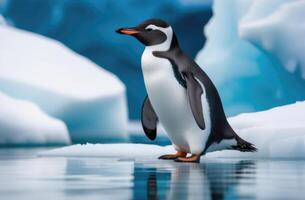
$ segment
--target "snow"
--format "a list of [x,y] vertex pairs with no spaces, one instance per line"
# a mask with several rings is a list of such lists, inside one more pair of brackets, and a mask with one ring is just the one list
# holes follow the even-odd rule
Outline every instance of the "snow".
[[25,145],[39,145],[70,144],[70,139],[69,134],[67,128],[64,123],[60,120],[50,117],[34,104],[33,103],[21,100],[16,100],[0,92],[0,114],[1,112],[0,121],[0,146]]
[[69,157],[106,157],[124,159],[147,158],[147,157],[152,158],[156,158],[163,154],[173,153],[175,152],[171,145],[166,146],[162,146],[149,144],[142,144],[120,143],[115,144],[89,144],[83,145],[79,144],[61,148],[48,151],[39,153],[40,156],[56,156]]
[[246,158],[276,158],[299,159],[304,159],[305,157],[305,105],[305,102],[298,102],[294,104],[283,106],[260,112],[244,114],[228,119],[234,129],[242,138],[255,144],[259,151],[253,154],[249,153],[243,153],[232,151],[214,152],[213,156],[239,157]]
[[[255,144],[259,151],[255,153],[246,153],[230,150],[226,150],[208,153],[204,158],[215,158],[219,157],[230,158],[243,158],[247,159],[266,158],[291,159],[305,159],[305,103],[305,101],[289,105],[283,106],[260,112],[244,114],[239,115],[229,119],[229,121],[235,131],[244,139]],[[156,158],[161,155],[175,152],[171,145],[167,146],[163,146],[148,144],[128,144],[97,144],[75,145],[40,153],[43,156],[69,156],[98,157],[127,158],[133,158],[137,159],[142,158]]]
[[288,104],[305,99],[305,81],[300,74],[304,73],[303,66],[305,57],[303,54],[305,45],[303,36],[305,30],[303,25],[304,17],[303,7],[305,1],[293,1],[272,0],[267,2],[263,0],[250,0],[246,1],[234,0],[215,0],[213,6],[213,11],[214,15],[204,30],[207,40],[205,46],[197,55],[196,60],[209,76],[215,84],[219,92],[223,102],[226,114],[230,116],[245,112],[251,112],[265,110],[274,107]]
[[30,101],[38,105],[44,111],[50,115],[60,119],[66,123],[73,141],[99,141],[115,139],[123,140],[127,138],[127,111],[126,104],[125,87],[117,77],[103,69],[87,59],[73,52],[58,42],[36,34],[6,26],[0,26],[1,50],[0,59],[0,90],[13,97]]

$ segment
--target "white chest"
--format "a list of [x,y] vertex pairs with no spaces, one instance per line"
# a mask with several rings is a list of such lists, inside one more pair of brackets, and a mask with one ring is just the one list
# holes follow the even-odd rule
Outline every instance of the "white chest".
[[176,89],[180,91],[180,93],[184,91],[185,90],[179,86],[181,85],[178,85],[176,80],[174,76],[173,70],[171,64],[167,59],[159,58],[156,57],[152,55],[150,50],[145,50],[142,56],[142,69],[145,83],[148,93],[155,93],[159,96],[160,95],[164,95],[168,96],[169,94],[169,89],[174,89],[177,93]]

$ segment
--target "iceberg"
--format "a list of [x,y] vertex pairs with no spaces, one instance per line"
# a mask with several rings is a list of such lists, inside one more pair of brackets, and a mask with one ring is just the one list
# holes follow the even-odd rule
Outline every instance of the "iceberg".
[[1,50],[0,59],[0,90],[12,97],[25,100],[30,101],[38,105],[42,110],[50,115],[63,121],[67,126],[73,142],[79,142],[86,141],[97,142],[113,140],[123,141],[127,139],[127,110],[125,90],[125,86],[117,77],[103,69],[87,59],[73,52],[57,41],[36,34],[6,26],[0,25]]
[[[252,113],[242,114],[229,119],[229,121],[235,131],[244,139],[254,144],[258,149],[258,151],[253,153],[247,153],[230,150],[217,151],[207,153],[203,158],[233,158],[256,159],[274,158],[281,159],[305,159],[305,111],[305,101],[293,104],[279,107],[264,111]],[[174,153],[174,148],[170,145],[164,146],[149,144],[128,144],[98,144],[74,145],[39,153],[42,156],[51,156],[104,157],[109,157],[119,159],[157,159],[157,157],[163,154]]]
[[296,75],[305,80],[305,57],[303,53],[305,49],[304,37],[305,33],[304,20],[305,22],[305,1],[300,1],[294,0],[286,1],[272,0],[268,1],[268,5],[266,5],[266,1],[258,0],[253,2],[251,6],[239,24],[239,33],[240,37],[248,41],[276,58],[287,71]]
[[223,102],[225,111],[228,116],[232,116],[241,113],[259,111],[282,105],[290,104],[305,99],[305,80],[302,76],[303,70],[303,61],[305,57],[302,53],[305,46],[303,41],[304,29],[302,20],[304,17],[304,12],[302,12],[304,1],[295,1],[297,2],[273,0],[272,1],[254,0],[243,1],[235,0],[215,0],[213,6],[213,11],[214,15],[205,28],[205,33],[207,41],[203,49],[197,55],[196,60],[211,78],[218,89]]
[[60,120],[51,117],[42,111],[39,107],[32,103],[27,101],[14,99],[0,92],[0,114],[1,112],[0,121],[0,146],[13,146],[54,145],[65,145],[70,143],[70,139],[68,131],[66,125]]

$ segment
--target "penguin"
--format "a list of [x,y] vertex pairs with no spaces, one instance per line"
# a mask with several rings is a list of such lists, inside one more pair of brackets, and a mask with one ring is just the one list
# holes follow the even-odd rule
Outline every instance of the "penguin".
[[141,64],[147,95],[142,106],[141,115],[142,126],[147,137],[153,141],[157,135],[157,125],[159,121],[162,124],[166,132],[176,151],[176,154],[164,155],[160,156],[159,159],[171,159],[177,162],[200,162],[200,157],[208,152],[220,150],[229,149],[245,152],[253,152],[257,151],[255,146],[239,137],[229,124],[225,115],[220,97],[216,88],[206,73],[200,68],[196,62],[184,53],[180,47],[175,33],[170,25],[166,22],[160,19],[149,19],[135,27],[127,28],[121,28],[115,31],[121,34],[132,36],[145,45],[141,60]]

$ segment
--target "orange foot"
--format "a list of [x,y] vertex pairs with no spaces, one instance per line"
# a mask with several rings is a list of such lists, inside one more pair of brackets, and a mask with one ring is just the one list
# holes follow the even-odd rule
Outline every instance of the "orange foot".
[[172,154],[164,155],[160,156],[159,159],[170,160],[174,160],[174,159],[186,157],[187,153],[179,151],[177,151],[176,154]]
[[179,157],[174,160],[177,162],[188,162],[199,163],[200,161],[200,155],[193,155],[195,154],[191,155],[190,157]]

